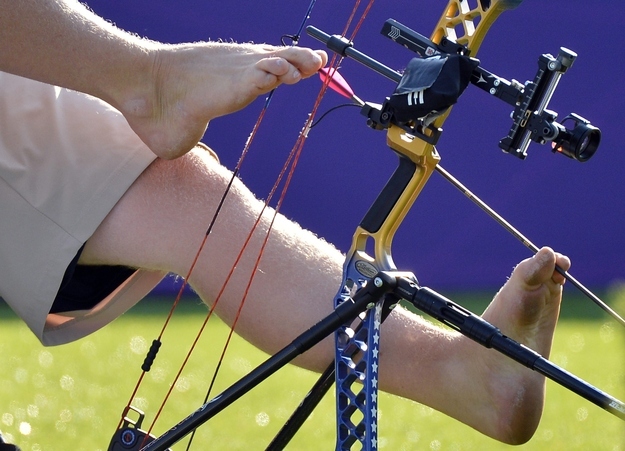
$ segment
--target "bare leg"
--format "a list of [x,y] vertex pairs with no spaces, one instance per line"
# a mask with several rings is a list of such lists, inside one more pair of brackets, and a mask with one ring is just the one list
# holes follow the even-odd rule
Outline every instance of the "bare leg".
[[[485,350],[462,336],[435,327],[403,309],[396,309],[383,327],[381,381],[383,389],[430,405],[500,440],[517,443],[530,439],[540,417],[544,396],[544,378],[489,350]],[[207,155],[195,152],[173,161],[157,160],[135,183],[87,243],[80,263],[120,264],[164,270],[185,274],[204,234],[210,218],[231,174]],[[333,297],[341,278],[342,255],[327,243],[280,216],[277,220],[237,328],[239,333],[261,349],[273,353],[330,311]],[[543,248],[538,256],[521,263],[485,313],[486,317],[510,336],[533,347],[543,354],[548,354],[559,308],[562,280],[553,274],[556,260],[567,269],[569,260]],[[242,184],[236,183],[190,282],[208,304],[214,300],[247,234],[261,209],[261,204]],[[231,322],[239,303],[261,239],[257,237],[252,244],[220,302],[217,311],[226,322]],[[300,357],[298,364],[314,370],[324,369],[333,358],[332,343],[328,340]]]
[[[87,243],[80,263],[119,264],[163,270],[185,275],[189,268],[231,174],[206,153],[195,151],[177,160],[170,161],[156,160],[128,191]],[[274,227],[238,328],[241,334],[268,352],[275,352],[303,329],[331,310],[333,296],[340,281],[343,255],[332,246],[279,215]],[[263,205],[238,180],[231,191],[190,282],[207,303],[213,303]],[[227,322],[233,319],[249,278],[269,220],[269,212],[252,241],[219,304],[218,312]],[[331,346],[327,345],[324,352],[313,353],[306,360],[306,365],[318,369],[327,364]],[[276,334],[266,333],[267,324],[277,320],[284,323]],[[302,293],[319,293],[319,299],[299,299]],[[298,313],[286,322],[292,311]]]

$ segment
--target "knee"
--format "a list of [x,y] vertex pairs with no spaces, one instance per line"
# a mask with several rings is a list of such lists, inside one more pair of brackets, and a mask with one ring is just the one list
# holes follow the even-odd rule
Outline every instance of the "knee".
[[214,184],[223,185],[224,176],[219,175],[229,172],[220,165],[216,153],[207,146],[202,144],[197,146],[186,154],[173,160],[157,159],[150,165],[137,181],[139,185],[153,192],[160,193],[166,192],[176,195],[190,196],[200,190],[206,192]]

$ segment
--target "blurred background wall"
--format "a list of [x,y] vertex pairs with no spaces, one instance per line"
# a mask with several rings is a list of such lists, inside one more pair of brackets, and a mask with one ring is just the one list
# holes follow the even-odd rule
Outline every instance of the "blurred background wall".
[[[578,0],[525,0],[517,9],[504,13],[492,28],[477,56],[483,67],[507,79],[533,80],[541,53],[556,54],[562,45],[580,55],[570,71],[564,76],[549,106],[562,118],[573,111],[589,119],[604,132],[602,144],[594,158],[583,164],[551,153],[549,146],[531,145],[525,162],[500,151],[497,144],[509,131],[511,107],[470,85],[447,121],[438,148],[445,167],[538,245],[548,245],[570,256],[576,277],[593,288],[603,288],[625,276],[625,236],[623,229],[625,194],[622,173],[625,166],[623,139],[623,103],[625,67],[620,50],[622,1],[610,0],[594,3]],[[385,145],[385,133],[368,129],[357,107],[335,111],[311,132],[282,212],[347,251],[353,231],[396,166],[396,158]],[[396,236],[393,255],[398,268],[414,271],[424,285],[440,289],[489,289],[499,287],[516,263],[530,254],[526,249],[435,173]],[[149,38],[172,43],[202,40],[251,41],[279,44],[281,35],[297,31],[309,2],[241,0],[221,1],[176,0],[87,0],[91,8],[120,27]],[[266,196],[309,111],[320,84],[316,76],[300,84],[279,89],[241,173],[242,180],[261,198]],[[375,3],[355,41],[355,47],[395,69],[402,70],[413,54],[378,34],[384,21],[391,17],[429,37],[447,1],[440,0],[425,2],[399,0]],[[224,165],[233,168],[262,105],[262,98],[244,111],[212,121],[204,141],[217,150]],[[379,103],[394,90],[394,84],[355,62],[345,60],[341,70],[360,98]],[[353,3],[319,0],[308,22],[331,34],[340,34]],[[332,92],[322,102],[321,113],[345,100]],[[321,45],[304,35],[299,45],[317,47]]]

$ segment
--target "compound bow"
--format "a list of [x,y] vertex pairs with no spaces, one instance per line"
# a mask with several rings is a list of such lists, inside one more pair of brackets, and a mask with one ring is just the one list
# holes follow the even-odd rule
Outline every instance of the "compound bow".
[[[397,272],[391,253],[391,245],[395,232],[433,172],[437,170],[464,192],[469,192],[439,165],[440,157],[435,146],[451,107],[469,82],[514,106],[513,124],[508,135],[499,143],[502,150],[523,159],[530,141],[541,143],[552,142],[555,150],[580,161],[587,161],[596,151],[601,136],[600,131],[579,115],[571,115],[559,124],[547,106],[560,78],[573,63],[576,54],[563,48],[556,58],[544,54],[539,60],[539,69],[535,79],[523,85],[505,80],[484,69],[469,55],[475,55],[490,27],[502,12],[517,7],[523,0],[481,0],[472,8],[467,0],[450,0],[429,40],[396,21],[386,21],[382,33],[418,54],[422,57],[402,75],[356,50],[350,41],[341,36],[331,36],[311,26],[308,32],[338,54],[355,59],[400,84],[400,89],[382,104],[362,103],[362,110],[372,128],[387,131],[387,144],[399,157],[399,166],[356,230],[346,258],[342,284],[336,296],[334,313],[307,331],[240,381],[207,403],[160,437],[148,443],[136,439],[144,436],[139,423],[126,420],[111,443],[111,450],[133,449],[162,450],[173,444],[329,334],[335,331],[336,353],[335,364],[326,371],[308,398],[312,404],[303,408],[271,445],[270,449],[281,449],[317,401],[336,378],[337,398],[337,449],[377,449],[377,383],[379,334],[381,322],[397,302],[403,299],[487,347],[492,347],[525,365],[547,376],[625,420],[625,404],[593,387],[504,336],[498,330],[461,307],[428,289],[420,287],[412,274]],[[431,99],[435,84],[448,69],[447,62],[458,63],[464,69],[451,69],[452,77],[466,78],[454,95],[446,96],[440,105]],[[537,248],[500,217],[500,222],[535,252]],[[592,298],[597,298],[568,274],[559,270]],[[422,86],[422,76],[434,71],[435,75],[426,86]],[[440,63],[434,69],[418,66],[423,61]],[[623,322],[617,315],[598,299],[592,299]],[[408,111],[401,111],[397,98],[409,105]],[[565,120],[573,121],[572,129],[565,126]],[[361,320],[356,328],[353,321],[360,316]],[[481,207],[491,210],[477,199]]]

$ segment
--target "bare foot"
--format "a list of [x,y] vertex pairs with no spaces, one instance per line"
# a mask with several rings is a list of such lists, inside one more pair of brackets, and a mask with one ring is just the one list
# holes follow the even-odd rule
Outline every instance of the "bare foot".
[[[559,313],[564,278],[554,271],[556,263],[566,271],[571,266],[568,258],[556,253],[551,248],[543,248],[533,257],[523,261],[515,269],[507,282],[495,297],[483,315],[484,319],[500,328],[502,333],[534,350],[547,358],[550,352],[554,333]],[[492,351],[481,353],[479,363],[490,373],[488,391],[493,405],[498,413],[496,426],[501,440],[515,444],[523,443],[531,438],[541,417],[545,395],[545,378],[541,375],[523,367],[504,356]]]
[[493,301],[483,314],[484,318],[501,329],[503,333],[538,352],[545,357],[549,356],[555,327],[558,319],[563,285],[565,281],[564,277],[555,271],[555,264],[567,271],[571,265],[568,258],[560,254],[555,253],[552,249],[544,247],[534,256],[521,262],[515,269],[510,278],[495,297]]
[[228,114],[243,108],[260,95],[268,92],[281,84],[293,84],[315,73],[328,62],[325,52],[296,47],[274,47],[265,45],[215,43],[201,43],[170,46],[159,49],[155,59],[154,71],[156,80],[155,91],[141,94],[122,101],[118,106],[133,129],[158,156],[169,159],[180,156],[192,148],[201,138],[210,120],[216,117]]

